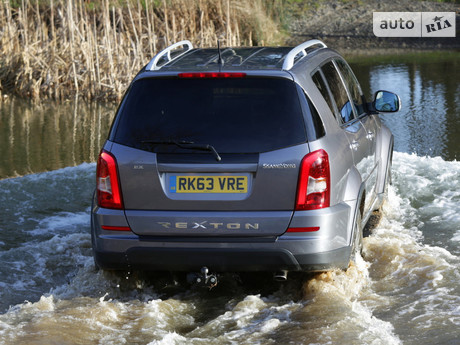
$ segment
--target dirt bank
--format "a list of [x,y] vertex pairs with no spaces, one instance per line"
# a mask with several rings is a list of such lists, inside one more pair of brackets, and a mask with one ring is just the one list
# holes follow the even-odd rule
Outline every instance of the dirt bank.
[[[371,54],[420,50],[437,50],[441,49],[460,50],[460,8],[460,4],[409,0],[400,0],[396,2],[377,0],[366,1],[358,0],[348,1],[322,1],[315,7],[304,10],[299,9],[290,21],[289,26],[290,37],[287,43],[294,44],[313,38],[319,38],[329,45],[347,54]],[[373,12],[457,12],[456,21],[457,37],[451,38],[420,38],[416,37],[404,38],[381,38],[374,35],[372,26]]]

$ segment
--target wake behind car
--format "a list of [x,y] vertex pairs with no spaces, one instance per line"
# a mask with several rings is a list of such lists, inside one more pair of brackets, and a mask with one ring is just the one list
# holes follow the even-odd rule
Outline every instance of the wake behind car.
[[377,91],[373,103],[367,103],[355,75],[341,55],[318,40],[310,40],[296,47],[268,47],[195,49],[189,41],[179,42],[160,52],[135,77],[119,107],[107,140],[98,158],[96,187],[92,209],[91,224],[92,242],[96,266],[108,270],[140,270],[200,272],[200,279],[208,280],[208,272],[266,271],[275,273],[279,279],[286,279],[287,271],[318,271],[347,267],[354,254],[361,249],[362,229],[372,212],[381,206],[390,177],[393,142],[392,134],[379,118],[378,112],[394,112],[400,109],[399,97],[387,91]]

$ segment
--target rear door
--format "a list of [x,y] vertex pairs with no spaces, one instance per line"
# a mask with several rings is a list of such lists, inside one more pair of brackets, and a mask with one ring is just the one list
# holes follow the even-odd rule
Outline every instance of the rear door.
[[366,128],[360,120],[359,120],[352,96],[345,87],[344,80],[339,73],[337,68],[332,60],[322,65],[320,70],[313,75],[313,79],[316,84],[328,103],[336,117],[339,124],[347,138],[349,147],[352,152],[354,163],[364,182],[366,183],[373,169],[373,162],[370,161],[370,154],[369,145]]
[[366,189],[367,195],[365,208],[368,209],[370,207],[376,196],[376,189],[377,167],[379,163],[376,153],[376,142],[379,128],[378,127],[374,117],[367,114],[363,94],[360,86],[353,72],[346,62],[341,59],[336,59],[335,61],[340,72],[343,80],[347,88],[349,96],[353,104],[355,112],[363,126],[365,131],[365,144],[368,149],[367,157],[365,166],[366,168]]
[[298,172],[301,160],[308,150],[304,120],[295,85],[291,80],[280,78],[172,78],[141,79],[134,84],[120,110],[111,138],[114,143],[112,150],[117,159],[123,196],[127,219],[134,232],[145,235],[242,236],[272,236],[285,233],[292,215],[296,195]]

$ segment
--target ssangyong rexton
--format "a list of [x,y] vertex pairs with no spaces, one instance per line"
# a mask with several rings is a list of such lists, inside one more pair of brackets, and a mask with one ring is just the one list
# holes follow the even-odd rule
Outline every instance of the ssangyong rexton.
[[357,79],[343,58],[320,41],[310,40],[294,48],[265,47],[211,49],[194,49],[189,41],[179,42],[160,52],[135,77],[119,107],[108,138],[101,151],[97,166],[97,182],[91,217],[92,242],[96,265],[102,269],[115,270],[121,269],[198,272],[220,272],[257,271],[282,272],[281,278],[289,271],[314,271],[347,267],[353,254],[361,247],[362,230],[372,211],[380,208],[390,176],[393,141],[392,133],[382,124],[377,112],[394,112],[400,109],[399,97],[387,91],[377,91],[373,103],[366,102]]

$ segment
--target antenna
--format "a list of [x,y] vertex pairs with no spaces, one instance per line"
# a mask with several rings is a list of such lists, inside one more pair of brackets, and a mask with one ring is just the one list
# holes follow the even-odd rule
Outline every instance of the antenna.
[[224,64],[221,54],[220,43],[219,39],[217,40],[218,52],[218,59],[217,63],[221,66],[225,65]]

